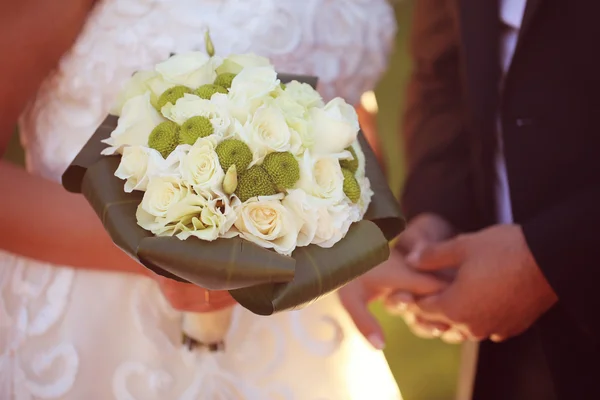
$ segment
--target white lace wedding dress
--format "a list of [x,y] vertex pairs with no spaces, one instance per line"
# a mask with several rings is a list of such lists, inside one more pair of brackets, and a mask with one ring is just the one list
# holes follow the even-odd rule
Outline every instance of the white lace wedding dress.
[[[382,353],[372,349],[353,326],[336,295],[331,295],[302,310],[260,318],[237,306],[223,353],[191,352],[180,345],[180,314],[169,307],[152,280],[132,275],[74,269],[50,265],[0,252],[0,400],[66,399],[73,400],[234,400],[238,399],[261,400],[297,399],[302,400],[399,400],[400,395]],[[205,28],[209,28],[218,54],[253,52],[270,57],[279,71],[319,76],[320,90],[326,100],[338,95],[356,103],[364,91],[371,89],[384,69],[396,29],[393,12],[386,0],[100,0],[73,49],[63,59],[57,71],[45,81],[37,97],[20,121],[30,171],[56,181],[107,113],[120,86],[136,70],[149,67],[177,51],[202,50]]]

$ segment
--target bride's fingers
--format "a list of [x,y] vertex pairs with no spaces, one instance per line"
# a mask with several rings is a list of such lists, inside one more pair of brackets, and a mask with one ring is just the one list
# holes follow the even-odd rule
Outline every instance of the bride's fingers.
[[402,315],[408,311],[410,304],[414,303],[414,296],[410,293],[402,291],[398,291],[389,295],[384,301],[384,306],[388,313],[395,315]]
[[368,307],[367,297],[361,285],[350,283],[340,290],[339,294],[342,303],[346,309],[357,328],[361,333],[371,344],[375,348],[379,350],[383,349],[385,344],[383,331],[378,321],[371,313]]
[[155,277],[164,296],[174,309],[181,311],[194,312],[205,312],[214,311],[235,304],[235,300],[231,297],[227,291],[210,291],[192,284],[179,282],[162,277]]

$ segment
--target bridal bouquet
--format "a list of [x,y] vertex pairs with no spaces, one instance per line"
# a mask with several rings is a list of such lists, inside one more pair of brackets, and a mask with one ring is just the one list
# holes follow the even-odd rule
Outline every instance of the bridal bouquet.
[[252,54],[232,55],[225,58],[197,51],[173,55],[152,70],[136,72],[124,88],[114,109],[63,175],[63,185],[70,191],[83,193],[98,214],[114,242],[143,265],[161,275],[214,290],[228,290],[241,305],[262,316],[300,306],[338,288],[387,259],[389,253],[388,241],[401,231],[404,223],[396,202],[359,127],[357,113],[340,97],[325,103],[315,89],[316,78],[278,74],[269,60]]

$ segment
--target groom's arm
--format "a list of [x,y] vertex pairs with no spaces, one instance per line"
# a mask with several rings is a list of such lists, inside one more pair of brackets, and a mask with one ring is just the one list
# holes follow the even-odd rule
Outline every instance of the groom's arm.
[[413,62],[413,72],[408,86],[407,105],[404,121],[405,152],[408,163],[408,173],[402,200],[405,213],[409,219],[423,213],[439,214],[460,230],[470,230],[474,214],[468,137],[464,121],[460,63],[459,28],[448,0],[420,0],[415,3],[410,49]]
[[600,303],[600,212],[600,177],[595,186],[571,195],[552,207],[544,210],[521,226],[530,250],[543,273],[557,295],[563,308],[567,310],[579,324],[581,328],[600,342],[600,320],[599,315]]

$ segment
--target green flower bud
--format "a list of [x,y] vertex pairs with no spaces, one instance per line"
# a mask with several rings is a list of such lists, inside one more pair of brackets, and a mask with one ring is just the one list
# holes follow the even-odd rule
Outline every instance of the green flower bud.
[[237,172],[235,164],[232,164],[227,171],[224,178],[223,183],[223,189],[226,194],[229,195],[233,194],[237,188],[238,184],[238,179]]
[[179,143],[179,126],[175,123],[171,121],[166,121],[155,127],[149,136],[148,141],[148,146],[158,151],[166,159],[171,152],[176,148]]
[[194,91],[194,95],[195,94],[201,98],[208,100],[210,100],[212,96],[216,93],[220,93],[227,94],[228,92],[226,88],[213,84],[206,84],[201,86]]
[[230,73],[222,73],[217,76],[217,77],[214,82],[215,85],[223,87],[227,89],[230,89],[232,84],[233,79],[235,78],[236,74]]
[[205,33],[205,43],[206,51],[209,56],[209,57],[213,57],[215,54],[215,50],[214,45],[210,36],[210,33],[208,29]]
[[342,172],[344,177],[343,190],[346,195],[353,203],[357,203],[359,200],[361,195],[361,191],[360,186],[357,181],[353,173],[349,169],[342,168]]
[[358,158],[353,147],[351,146],[345,149],[345,150],[350,152],[352,155],[353,159],[351,160],[340,160],[340,166],[349,170],[353,173],[357,173],[356,172],[358,168],[359,164]]
[[243,175],[246,170],[253,159],[252,151],[250,149],[243,141],[235,139],[227,139],[220,143],[215,150],[218,156],[221,167],[225,171],[229,170],[230,166],[235,164],[237,172]]
[[179,85],[168,89],[160,95],[157,101],[157,110],[160,112],[162,108],[167,104],[170,103],[174,105],[177,101],[177,100],[181,98],[186,94],[192,93],[192,90],[184,86]]
[[235,192],[242,202],[244,202],[254,197],[263,196],[269,196],[277,193],[275,186],[268,174],[261,166],[254,165],[239,177],[238,185]]
[[300,170],[298,162],[292,153],[288,152],[274,152],[267,155],[264,160],[262,165],[273,181],[280,192],[283,192],[284,190],[293,188],[300,178]]
[[208,118],[201,116],[196,116],[190,118],[182,124],[179,133],[179,138],[180,144],[187,144],[192,145],[196,142],[198,138],[203,138],[208,136],[214,133],[214,128],[211,122]]

